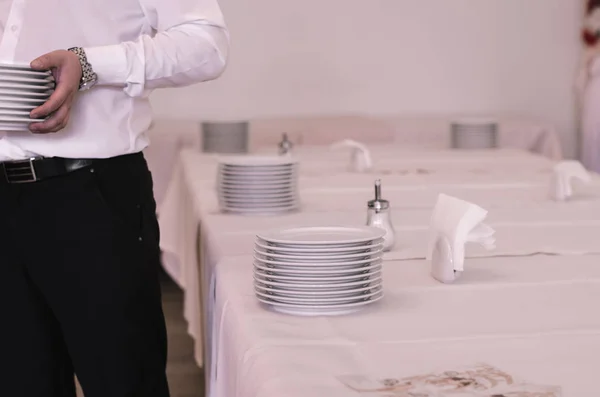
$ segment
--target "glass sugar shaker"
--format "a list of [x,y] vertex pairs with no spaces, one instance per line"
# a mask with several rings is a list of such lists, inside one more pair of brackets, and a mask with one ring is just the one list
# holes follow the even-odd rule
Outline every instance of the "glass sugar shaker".
[[367,226],[377,227],[386,231],[384,238],[384,251],[389,251],[395,246],[395,232],[392,224],[389,201],[382,199],[381,192],[381,180],[375,180],[375,198],[369,201],[368,203]]
[[282,140],[279,142],[278,147],[278,151],[279,155],[290,155],[293,148],[293,144],[289,139],[287,134],[283,132],[282,136]]

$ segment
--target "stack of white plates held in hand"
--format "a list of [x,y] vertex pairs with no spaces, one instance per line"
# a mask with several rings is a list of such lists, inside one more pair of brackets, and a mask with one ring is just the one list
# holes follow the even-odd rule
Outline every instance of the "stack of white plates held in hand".
[[313,227],[293,228],[269,232],[257,235],[254,259],[254,282],[255,294],[260,302],[276,311],[289,314],[310,316],[347,314],[358,310],[383,298],[382,275],[383,238],[385,232],[381,228],[366,227]]
[[217,189],[220,208],[224,212],[251,215],[265,215],[285,213],[299,208],[298,187],[298,163],[295,159],[285,156],[233,156],[219,158]]
[[54,79],[50,71],[36,71],[32,69],[27,65],[9,64],[0,64],[0,131],[28,131],[29,124],[44,121],[44,119],[30,119],[30,112],[47,101],[54,89]]
[[451,146],[455,149],[491,149],[497,147],[498,123],[494,119],[478,118],[456,120],[451,123]]

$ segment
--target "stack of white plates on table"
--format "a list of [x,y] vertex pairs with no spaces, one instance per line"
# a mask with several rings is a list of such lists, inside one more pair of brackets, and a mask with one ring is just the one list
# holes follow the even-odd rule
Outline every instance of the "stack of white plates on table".
[[249,122],[204,122],[201,124],[202,132],[202,144],[203,152],[208,153],[221,153],[226,154],[248,153],[249,127]]
[[0,64],[0,131],[28,131],[29,124],[44,121],[44,119],[31,119],[29,115],[32,110],[40,106],[47,101],[53,91],[55,86],[53,77],[50,71],[36,71],[32,69],[27,65],[11,64]]
[[298,182],[298,161],[289,156],[232,156],[219,158],[217,185],[217,190],[220,207],[222,211],[240,214],[254,215],[269,214],[279,214],[299,209]]
[[383,238],[385,232],[380,228],[366,227],[308,227],[284,229],[257,235],[254,258],[254,282],[255,294],[260,302],[276,311],[296,315],[337,315],[350,313],[361,309],[383,298],[382,272]]
[[451,123],[451,144],[453,149],[491,149],[497,147],[498,123],[494,119],[480,118],[463,119],[456,120]]

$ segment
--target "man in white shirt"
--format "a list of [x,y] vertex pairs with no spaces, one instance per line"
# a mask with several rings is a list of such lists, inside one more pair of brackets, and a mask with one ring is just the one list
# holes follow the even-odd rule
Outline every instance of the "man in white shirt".
[[0,329],[0,395],[9,397],[74,397],[73,373],[77,375],[86,397],[164,397],[169,395],[165,373],[166,337],[159,287],[159,233],[156,220],[151,177],[141,152],[149,144],[145,132],[152,121],[148,95],[155,88],[181,86],[217,78],[225,69],[229,36],[216,0],[5,0],[0,1],[0,62],[31,62],[32,69],[52,69],[57,82],[56,90],[47,103],[32,111],[31,118],[50,117],[43,123],[30,125],[31,132],[0,132],[0,311],[3,320]]

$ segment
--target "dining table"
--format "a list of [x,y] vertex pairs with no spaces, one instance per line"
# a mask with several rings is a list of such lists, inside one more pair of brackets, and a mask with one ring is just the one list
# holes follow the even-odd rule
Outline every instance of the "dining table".
[[[597,396],[596,374],[600,364],[600,317],[596,308],[600,298],[600,177],[592,173],[590,183],[573,182],[574,195],[568,201],[555,201],[549,193],[556,161],[515,149],[479,150],[446,150],[388,145],[370,145],[373,166],[361,174],[350,170],[350,152],[323,147],[297,147],[292,154],[299,162],[300,210],[271,216],[239,215],[221,212],[216,191],[219,157],[185,149],[179,156],[159,217],[165,269],[184,291],[184,314],[195,342],[195,361],[205,369],[209,397],[378,396],[492,396],[478,376],[489,380],[507,396]],[[343,316],[293,316],[274,312],[256,300],[253,284],[253,253],[257,232],[301,226],[358,226],[366,223],[367,201],[373,198],[374,180],[381,180],[383,197],[390,202],[397,245],[383,256],[384,299],[358,312]],[[441,193],[474,203],[488,211],[485,222],[496,231],[496,248],[491,251],[467,244],[464,275],[452,284],[442,284],[430,276],[431,265],[427,257],[427,239],[433,207]],[[442,387],[437,391],[414,391],[418,383]],[[268,148],[253,155],[276,155],[275,150]]]

